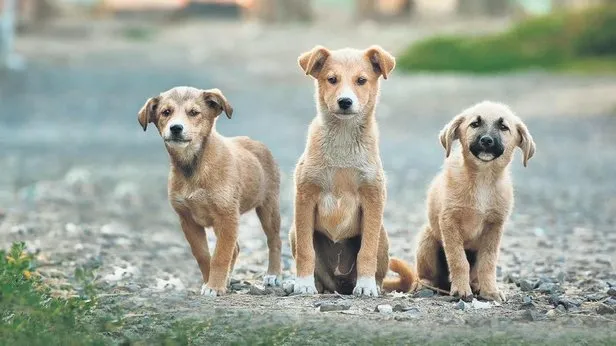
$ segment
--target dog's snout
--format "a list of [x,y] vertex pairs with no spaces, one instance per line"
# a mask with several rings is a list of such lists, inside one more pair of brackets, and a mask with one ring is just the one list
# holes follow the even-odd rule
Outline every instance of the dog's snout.
[[170,130],[173,135],[178,135],[182,133],[183,129],[183,125],[179,124],[175,124],[170,127]]
[[342,97],[344,98],[339,98],[337,101],[340,108],[344,110],[345,110],[349,109],[352,105],[353,103],[352,99],[347,97]]
[[494,139],[491,137],[487,135],[480,137],[480,142],[481,146],[485,148],[489,148],[493,146],[494,144]]

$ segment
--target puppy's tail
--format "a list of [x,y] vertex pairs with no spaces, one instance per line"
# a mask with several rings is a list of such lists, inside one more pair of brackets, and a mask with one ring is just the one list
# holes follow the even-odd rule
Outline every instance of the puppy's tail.
[[413,267],[404,261],[400,259],[396,258],[391,258],[389,262],[389,269],[398,274],[400,276],[396,278],[385,278],[383,281],[383,290],[387,292],[399,291],[400,292],[407,292],[410,290],[415,288],[417,283],[417,276]]

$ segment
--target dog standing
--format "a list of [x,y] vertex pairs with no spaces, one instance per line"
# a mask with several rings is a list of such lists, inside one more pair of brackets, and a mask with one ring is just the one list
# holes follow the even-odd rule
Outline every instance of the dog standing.
[[[484,101],[465,110],[454,118],[440,133],[440,141],[447,153],[443,170],[433,181],[428,191],[427,204],[429,222],[419,235],[416,262],[419,279],[424,283],[450,291],[451,295],[470,297],[475,292],[485,299],[502,301],[506,298],[496,285],[496,268],[502,234],[513,207],[513,189],[509,168],[516,147],[521,147],[524,167],[535,152],[535,143],[525,124],[504,104]],[[450,155],[455,139],[460,141],[460,148]]]
[[[145,132],[148,123],[154,123],[163,139],[171,161],[168,183],[168,194],[171,205],[179,217],[182,229],[201,271],[204,283],[201,290],[201,295],[214,296],[225,294],[229,274],[232,270],[239,252],[238,233],[240,215],[255,208],[267,238],[269,253],[269,264],[267,274],[264,278],[264,285],[278,285],[281,274],[281,253],[279,199],[280,176],[278,167],[271,153],[264,144],[245,137],[225,138],[216,132],[214,123],[223,110],[230,120],[234,110],[219,89],[201,90],[189,87],[176,87],[148,100],[138,114],[138,120]],[[214,255],[211,259],[204,228],[212,227],[217,239]]]
[[[309,128],[306,148],[296,167],[295,174],[295,201],[294,222],[290,232],[292,252],[296,262],[296,280],[293,287],[296,294],[313,294],[326,291],[363,296],[378,296],[388,267],[388,238],[382,222],[386,196],[385,176],[379,153],[379,138],[375,115],[379,94],[380,77],[386,79],[395,67],[395,59],[380,47],[374,46],[366,50],[346,49],[332,51],[320,46],[299,56],[298,62],[303,71],[315,79],[317,114]],[[390,279],[398,286],[408,286],[415,279],[402,275],[397,279]]]

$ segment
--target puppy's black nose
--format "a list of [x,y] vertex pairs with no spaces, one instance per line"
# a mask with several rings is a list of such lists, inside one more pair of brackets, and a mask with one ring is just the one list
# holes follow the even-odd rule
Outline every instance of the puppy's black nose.
[[345,110],[349,109],[352,105],[352,103],[353,103],[351,99],[346,97],[344,98],[340,98],[337,100],[338,104],[341,109]]
[[170,127],[170,130],[173,135],[177,135],[181,134],[183,130],[183,126],[180,124],[175,124]]
[[492,137],[485,135],[487,136],[483,136],[480,138],[480,142],[481,146],[485,148],[489,148],[493,146],[494,145],[494,141]]

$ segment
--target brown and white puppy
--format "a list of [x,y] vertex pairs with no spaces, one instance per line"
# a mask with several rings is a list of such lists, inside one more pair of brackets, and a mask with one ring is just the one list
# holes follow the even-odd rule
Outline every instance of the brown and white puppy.
[[380,47],[374,46],[364,50],[346,48],[332,51],[320,45],[298,57],[298,62],[304,72],[315,79],[317,114],[309,128],[306,148],[296,167],[295,174],[295,205],[294,222],[290,232],[292,252],[296,262],[296,280],[293,287],[295,294],[313,294],[326,291],[365,296],[378,296],[388,267],[388,239],[382,221],[386,197],[385,177],[379,153],[379,138],[375,115],[379,94],[380,77],[387,78],[394,68],[396,60]]
[[[521,147],[524,167],[535,152],[535,143],[525,124],[504,104],[484,101],[465,110],[454,118],[440,133],[440,141],[445,149],[447,157],[442,171],[433,181],[428,191],[427,203],[429,223],[418,236],[418,248],[416,254],[416,262],[419,279],[424,283],[450,291],[451,295],[466,297],[472,296],[473,292],[486,299],[500,301],[506,298],[496,285],[496,268],[504,226],[510,215],[514,203],[513,189],[509,168],[516,147]],[[461,145],[452,154],[452,147],[455,140],[459,140]]]
[[[264,278],[265,285],[278,285],[281,273],[281,252],[279,202],[280,174],[272,154],[264,144],[245,137],[225,138],[216,132],[215,125],[218,116],[224,111],[229,119],[234,111],[219,89],[201,90],[190,87],[176,87],[148,100],[138,114],[138,119],[145,132],[148,123],[154,123],[163,139],[171,161],[168,183],[168,194],[170,202],[179,217],[181,226],[202,274],[204,283],[201,290],[202,295],[213,296],[225,294],[229,274],[232,270],[239,252],[238,229],[240,215],[255,208],[266,235],[269,252],[269,264],[267,274]],[[204,228],[212,227],[217,239],[214,253],[211,259]]]

